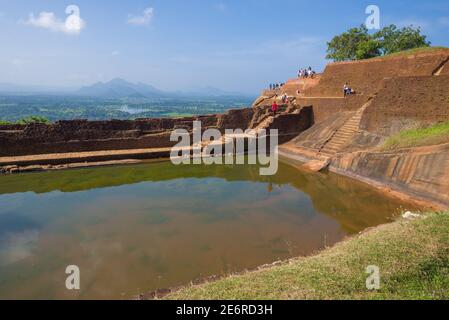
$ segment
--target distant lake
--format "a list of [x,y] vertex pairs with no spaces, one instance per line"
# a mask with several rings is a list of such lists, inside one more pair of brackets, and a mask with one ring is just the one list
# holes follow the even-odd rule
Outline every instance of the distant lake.
[[[334,175],[306,173],[281,162],[277,176],[261,177],[257,165],[215,166],[174,166],[168,161],[147,164],[0,176],[0,299],[88,299],[127,299],[143,292],[188,284],[195,279],[212,275],[223,275],[298,256],[310,254],[367,228],[391,221],[404,210],[414,208],[399,200],[387,197],[364,184]],[[68,265],[78,265],[81,271],[81,291],[68,291],[65,287],[65,270]]]
[[124,105],[119,108],[120,111],[128,113],[132,115],[143,113],[151,110],[147,109],[144,109],[136,107],[129,107],[128,105]]

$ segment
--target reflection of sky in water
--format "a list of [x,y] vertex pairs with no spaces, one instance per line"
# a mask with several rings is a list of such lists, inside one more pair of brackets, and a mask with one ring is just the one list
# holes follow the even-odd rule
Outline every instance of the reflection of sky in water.
[[[264,179],[257,175],[257,169],[248,166],[222,167],[173,167],[164,162],[145,166],[112,167],[0,177],[0,220],[0,298],[111,298],[130,297],[135,293],[186,284],[198,277],[237,271],[282,259],[309,253],[367,227],[386,222],[393,212],[401,203],[381,196],[370,189],[344,180],[302,175],[295,169],[282,165],[278,174],[270,179]],[[65,267],[70,264],[79,265],[83,273],[83,289],[78,296],[69,296],[63,287]],[[71,190],[66,192],[54,190]]]
[[35,247],[38,240],[39,234],[38,230],[27,230],[23,231],[20,231],[16,233],[9,233],[3,236],[0,240],[0,266],[6,266],[10,264],[13,264],[31,256],[33,248]]

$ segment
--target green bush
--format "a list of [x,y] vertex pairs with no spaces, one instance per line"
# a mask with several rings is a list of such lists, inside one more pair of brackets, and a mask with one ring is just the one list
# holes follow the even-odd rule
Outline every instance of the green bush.
[[18,121],[17,120],[17,124],[26,124],[37,123],[46,124],[50,124],[50,122],[47,118],[39,116],[29,116],[31,117],[24,118]]
[[0,125],[6,125],[19,124],[23,125],[35,123],[48,124],[52,123],[47,118],[40,116],[31,116],[29,117],[23,118],[15,122],[0,120]]

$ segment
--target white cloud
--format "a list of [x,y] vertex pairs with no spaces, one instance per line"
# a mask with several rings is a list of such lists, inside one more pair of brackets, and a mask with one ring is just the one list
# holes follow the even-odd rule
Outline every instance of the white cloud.
[[33,255],[33,249],[38,241],[39,239],[39,232],[36,230],[26,230],[22,232],[13,233],[9,234],[1,241],[0,250],[0,266],[7,266],[16,263]]
[[56,17],[55,13],[42,11],[36,18],[32,12],[26,21],[20,21],[27,25],[39,28],[47,29],[56,32],[60,32],[71,35],[75,35],[80,34],[81,30],[85,28],[85,21],[80,17],[79,10],[78,6],[71,5],[66,8],[66,14],[68,15],[65,21],[60,20]]
[[133,25],[149,25],[154,15],[154,9],[150,7],[144,10],[141,15],[135,15],[129,14],[128,17],[127,23]]

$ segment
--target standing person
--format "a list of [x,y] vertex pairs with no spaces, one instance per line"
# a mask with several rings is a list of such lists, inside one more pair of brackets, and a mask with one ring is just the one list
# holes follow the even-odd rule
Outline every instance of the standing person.
[[278,106],[276,100],[274,100],[274,101],[271,108],[272,108],[273,116],[277,116],[276,115],[278,109]]

